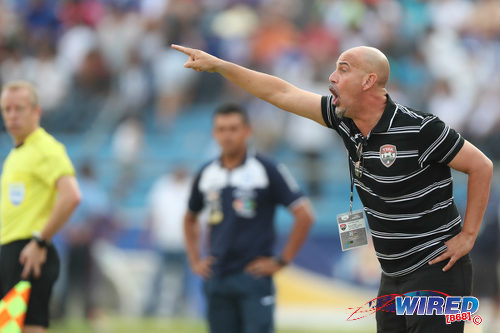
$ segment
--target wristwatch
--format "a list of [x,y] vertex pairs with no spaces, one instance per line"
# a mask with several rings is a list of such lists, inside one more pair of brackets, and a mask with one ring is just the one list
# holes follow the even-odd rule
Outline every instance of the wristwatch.
[[46,240],[41,237],[40,232],[35,232],[33,235],[32,239],[35,241],[40,248],[46,248],[48,247],[50,243]]
[[283,259],[284,258],[280,255],[273,258],[275,259],[273,260],[277,261],[275,262],[281,266],[285,266],[288,265],[289,262]]

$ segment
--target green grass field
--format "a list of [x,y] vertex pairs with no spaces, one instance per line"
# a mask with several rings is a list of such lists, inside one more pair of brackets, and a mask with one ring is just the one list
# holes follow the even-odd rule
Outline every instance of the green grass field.
[[[103,332],[110,333],[141,333],[145,332],[150,333],[206,333],[207,329],[202,321],[183,319],[176,319],[172,320],[162,319],[140,319],[120,318],[117,317],[101,319],[97,322],[92,324],[77,320],[69,320],[62,322],[54,322],[49,329],[49,333],[68,333],[66,332],[77,333]],[[362,330],[355,330],[351,329],[347,330],[316,330],[278,329],[276,333],[332,333],[333,331],[336,333],[367,333],[370,331]]]

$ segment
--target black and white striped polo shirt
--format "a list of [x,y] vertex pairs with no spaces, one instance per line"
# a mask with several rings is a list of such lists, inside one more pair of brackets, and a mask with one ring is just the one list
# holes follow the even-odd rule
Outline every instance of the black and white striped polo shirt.
[[451,170],[447,164],[454,158],[464,144],[464,138],[434,115],[416,111],[402,105],[394,103],[387,94],[387,103],[382,117],[365,139],[352,120],[348,118],[338,118],[335,114],[335,108],[332,104],[332,96],[322,96],[322,112],[325,123],[340,134],[348,151],[350,162],[353,168],[358,159],[357,148],[360,142],[363,148],[360,160],[362,174],[360,178],[354,178],[354,182],[363,205],[371,231],[377,257],[385,274],[396,277],[413,272],[444,251],[446,247],[444,242],[460,232],[461,228],[461,218],[453,198]]

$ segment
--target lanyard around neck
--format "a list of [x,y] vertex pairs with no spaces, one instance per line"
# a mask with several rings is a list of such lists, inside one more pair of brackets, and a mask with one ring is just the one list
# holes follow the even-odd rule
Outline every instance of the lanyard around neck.
[[350,182],[350,200],[349,211],[350,215],[352,213],[353,201],[354,180],[354,172],[353,167],[351,163],[351,160],[348,149],[347,151],[348,161],[349,168]]

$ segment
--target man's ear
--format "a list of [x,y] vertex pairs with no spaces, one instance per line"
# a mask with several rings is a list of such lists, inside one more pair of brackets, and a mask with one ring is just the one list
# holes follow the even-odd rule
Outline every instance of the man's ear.
[[364,77],[362,85],[364,91],[368,90],[369,89],[373,86],[374,86],[377,80],[377,75],[374,73],[369,73]]

